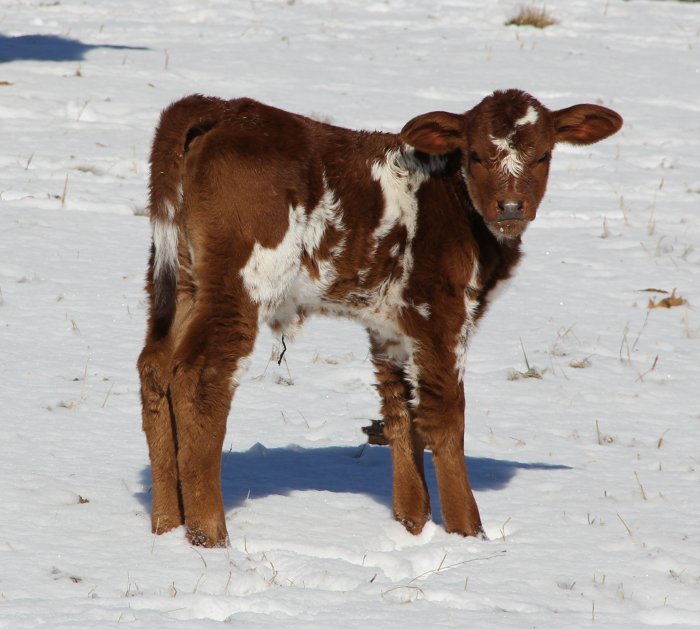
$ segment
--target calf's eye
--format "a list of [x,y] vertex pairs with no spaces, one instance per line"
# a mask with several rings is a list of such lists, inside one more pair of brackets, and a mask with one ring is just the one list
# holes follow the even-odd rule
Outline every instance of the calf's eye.
[[474,162],[475,163],[481,163],[482,161],[480,156],[476,152],[472,151],[470,154],[470,161]]
[[549,159],[550,155],[549,151],[548,151],[543,154],[540,157],[537,161],[537,163],[543,163],[547,161]]

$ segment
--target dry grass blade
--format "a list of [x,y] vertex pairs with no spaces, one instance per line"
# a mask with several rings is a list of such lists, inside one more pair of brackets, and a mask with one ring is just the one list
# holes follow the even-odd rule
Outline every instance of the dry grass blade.
[[521,338],[520,341],[526,367],[526,371],[517,371],[513,370],[508,378],[512,381],[527,378],[542,379],[542,372],[536,367],[530,365],[522,340]]
[[63,208],[65,207],[65,203],[67,195],[69,176],[68,178],[68,174],[66,174],[63,190],[60,200],[61,204],[60,207]]
[[626,530],[630,537],[632,537],[632,532],[631,530],[625,521],[619,513],[616,514],[616,515],[624,526]]
[[687,304],[687,300],[684,298],[676,295],[676,289],[674,288],[670,296],[660,299],[657,303],[652,297],[648,302],[648,309],[659,308],[665,308],[669,309],[673,307],[681,306]]
[[544,7],[525,6],[527,7],[521,7],[516,15],[505,23],[508,26],[512,25],[519,26],[531,26],[542,29],[557,24],[558,20],[551,16]]
[[635,470],[634,475],[636,480],[639,488],[641,497],[645,501],[647,501],[647,495],[645,490],[642,484],[637,472]]

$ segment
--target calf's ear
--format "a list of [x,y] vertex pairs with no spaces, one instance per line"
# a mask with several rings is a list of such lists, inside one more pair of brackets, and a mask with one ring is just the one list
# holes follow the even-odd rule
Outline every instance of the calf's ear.
[[401,140],[418,150],[430,154],[447,154],[461,147],[464,143],[465,121],[463,116],[442,111],[437,111],[420,115],[412,119],[405,125],[400,133]]
[[592,144],[610,136],[617,132],[622,126],[623,120],[621,116],[612,110],[601,106],[589,104],[581,104],[553,112],[556,133],[555,138],[557,142],[563,142],[573,144]]

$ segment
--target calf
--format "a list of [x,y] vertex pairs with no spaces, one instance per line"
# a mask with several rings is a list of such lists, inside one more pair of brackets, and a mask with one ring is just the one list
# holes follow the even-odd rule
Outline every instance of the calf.
[[521,235],[534,217],[545,191],[552,150],[557,142],[589,144],[610,136],[621,127],[622,117],[607,108],[587,103],[552,112],[523,91],[510,90],[492,94],[466,113],[431,112],[410,120],[399,134],[354,131],[319,122],[244,98],[227,101],[193,94],[164,110],[154,140],[151,157],[150,208],[153,238],[147,281],[150,309],[146,343],[139,359],[143,416],[152,469],[152,529],[160,534],[184,523],[191,544],[207,546],[225,545],[228,539],[220,485],[220,457],[232,397],[249,360],[261,321],[289,336],[312,312],[353,317],[367,327],[385,428],[392,455],[394,516],[412,533],[419,534],[431,513],[423,466],[423,449],[432,449],[445,529],[464,535],[478,535],[483,529],[465,468],[463,366],[470,337],[496,284],[509,276],[520,257]]

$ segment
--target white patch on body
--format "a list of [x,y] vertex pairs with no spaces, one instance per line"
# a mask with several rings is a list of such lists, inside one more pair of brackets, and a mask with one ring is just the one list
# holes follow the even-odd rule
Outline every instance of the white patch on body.
[[152,222],[153,238],[155,249],[154,267],[153,271],[155,279],[159,278],[164,271],[169,270],[177,276],[178,264],[178,228],[171,222],[157,219]]
[[[431,173],[441,168],[444,162],[443,158],[433,158],[426,164],[416,159],[414,150],[405,145],[402,149],[388,151],[385,161],[372,163],[371,172],[372,179],[380,184],[384,203],[383,213],[379,223],[372,235],[373,243],[372,256],[374,256],[383,238],[387,236],[395,226],[403,226],[406,231],[406,241],[403,256],[401,277],[397,280],[386,280],[377,289],[376,314],[384,318],[394,318],[398,310],[407,307],[403,294],[413,268],[413,257],[412,244],[416,234],[418,215],[418,202],[416,193],[420,186],[430,177]],[[399,258],[400,247],[397,242],[390,251],[390,256]]]
[[236,368],[231,378],[230,385],[231,389],[235,389],[237,387],[241,384],[241,380],[243,376],[247,371],[252,361],[252,353],[251,355],[240,357],[237,362]]
[[[383,160],[371,164],[371,178],[381,186],[383,206],[379,223],[370,236],[368,245],[372,262],[383,239],[397,226],[403,226],[407,234],[403,255],[398,242],[389,253],[401,267],[400,277],[393,279],[386,278],[378,287],[348,295],[342,302],[325,299],[326,292],[338,276],[334,262],[344,253],[346,241],[352,234],[343,234],[340,243],[333,248],[329,260],[316,260],[319,277],[312,277],[306,267],[301,264],[302,253],[314,256],[329,225],[342,233],[344,229],[340,204],[328,186],[317,207],[309,214],[301,207],[289,207],[289,226],[281,242],[275,248],[266,248],[257,243],[241,274],[246,289],[254,301],[260,305],[260,318],[288,336],[292,336],[307,314],[316,313],[354,318],[369,329],[378,340],[386,342],[385,358],[393,364],[402,366],[409,379],[417,385],[419,374],[414,359],[414,341],[401,332],[399,324],[400,313],[407,305],[404,292],[413,268],[412,243],[416,235],[418,215],[417,191],[421,184],[444,165],[444,158],[432,158],[426,162],[415,159],[415,150],[408,147],[388,152]],[[415,308],[425,319],[430,316],[429,305],[422,304]],[[358,278],[366,278],[372,269],[358,270]]]
[[[302,206],[290,206],[287,231],[281,242],[274,248],[265,248],[257,242],[250,257],[240,273],[246,289],[251,297],[260,307],[260,319],[278,328],[291,337],[301,321],[300,308],[314,310],[320,306],[322,296],[337,275],[332,260],[318,260],[319,278],[312,278],[307,269],[301,266],[302,253],[313,256],[320,244],[329,224],[341,231],[343,230],[342,211],[333,191],[324,182],[325,190],[320,202],[308,215]],[[342,254],[344,240],[334,248],[334,256]]]
[[419,385],[420,375],[420,370],[415,360],[415,345],[412,341],[410,344],[410,352],[407,360],[404,366],[404,372],[407,380],[411,385],[411,395],[410,404],[416,409],[420,404],[420,389]]
[[464,293],[465,317],[459,333],[458,333],[454,351],[455,357],[455,368],[458,372],[459,380],[462,381],[466,367],[466,360],[469,344],[475,325],[474,320],[479,304],[478,300],[475,297],[480,289],[479,280],[479,265],[476,258],[473,263],[472,274],[470,278],[468,286]]
[[430,305],[426,303],[422,303],[420,304],[414,305],[414,308],[424,319],[429,320],[431,313]]
[[241,272],[245,288],[250,296],[261,308],[261,316],[266,319],[268,315],[279,307],[293,280],[299,272],[305,229],[307,221],[306,210],[301,206],[289,206],[287,231],[281,242],[275,248],[267,248],[256,242],[250,257]]

